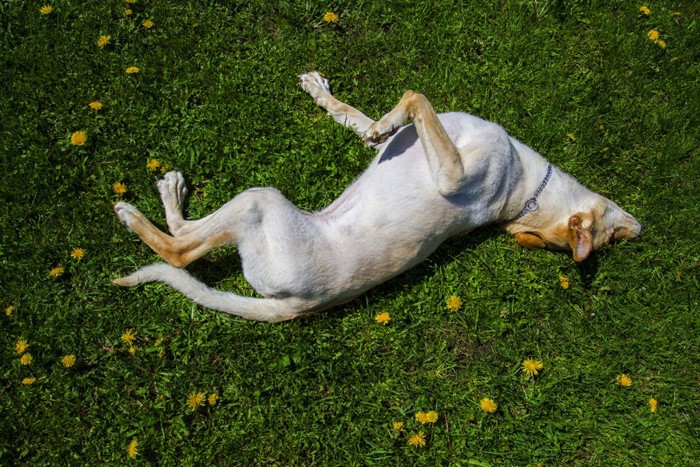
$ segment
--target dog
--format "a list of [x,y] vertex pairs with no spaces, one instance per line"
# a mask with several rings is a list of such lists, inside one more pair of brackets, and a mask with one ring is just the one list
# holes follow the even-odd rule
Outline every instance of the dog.
[[[523,247],[571,250],[575,262],[584,261],[592,251],[614,241],[640,237],[641,223],[615,203],[591,191],[548,162],[534,150],[508,135],[501,126],[464,113],[437,114],[424,95],[408,90],[395,108],[376,122],[331,95],[328,81],[316,72],[300,75],[300,86],[337,122],[351,129],[378,152],[366,171],[323,211],[309,213],[298,209],[274,188],[251,188],[239,194],[213,214],[198,220],[184,220],[182,211],[187,190],[182,173],[169,172],[157,184],[164,206],[170,236],[157,229],[135,207],[120,201],[114,207],[118,219],[167,262],[147,266],[126,277],[113,280],[116,285],[129,287],[152,281],[165,282],[202,306],[253,320],[278,323],[349,302],[364,292],[423,261],[445,240],[488,224],[501,224]],[[263,298],[245,297],[209,288],[181,269],[213,248],[236,243],[245,278]]]

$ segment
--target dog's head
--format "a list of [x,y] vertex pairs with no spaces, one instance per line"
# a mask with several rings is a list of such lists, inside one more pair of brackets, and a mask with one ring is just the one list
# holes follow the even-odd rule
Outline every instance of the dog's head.
[[514,231],[518,243],[528,248],[548,248],[570,250],[573,254],[573,259],[578,262],[585,260],[592,251],[612,242],[628,239],[635,239],[640,238],[642,227],[636,219],[613,202],[590,191],[585,208],[577,207],[565,209],[558,215],[534,216],[540,218],[529,221],[525,218]]

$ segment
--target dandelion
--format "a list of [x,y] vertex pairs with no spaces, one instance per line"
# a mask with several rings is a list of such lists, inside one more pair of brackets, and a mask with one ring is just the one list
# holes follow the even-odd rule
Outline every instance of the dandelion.
[[135,356],[138,351],[138,347],[133,345],[130,345],[128,351],[130,355]]
[[161,166],[161,172],[164,174],[168,172],[172,167],[172,165],[168,163],[163,163]]
[[568,289],[570,284],[568,278],[564,276],[560,276],[559,279],[559,283],[560,287],[564,289]]
[[74,260],[78,261],[82,260],[85,254],[84,249],[80,248],[74,248],[71,252],[71,256]]
[[151,29],[154,25],[154,22],[150,20],[146,20],[142,22],[142,26],[147,29]]
[[219,397],[217,393],[212,393],[207,397],[207,401],[210,406],[215,406],[218,401]]
[[658,408],[658,403],[657,399],[653,398],[652,397],[649,401],[650,409],[651,413],[656,413],[656,412]]
[[653,29],[649,31],[647,35],[649,39],[655,42],[659,40],[659,33],[657,30]]
[[135,74],[139,73],[140,69],[140,68],[135,66],[131,66],[131,67],[126,68],[125,72],[128,74]]
[[103,105],[101,102],[97,101],[93,101],[88,104],[90,108],[97,111],[102,109]]
[[452,295],[446,301],[446,303],[448,310],[455,312],[459,310],[460,309],[462,305],[462,301],[461,300],[458,296]]
[[435,411],[428,411],[426,415],[426,422],[429,423],[436,423],[438,419],[438,413]]
[[387,312],[383,312],[378,314],[374,317],[377,323],[387,325],[391,319],[390,314]]
[[133,14],[133,10],[129,8],[125,8],[124,11],[125,16],[131,16]]
[[131,345],[135,340],[136,336],[135,332],[131,329],[127,329],[121,336],[122,341],[123,341],[127,344]]
[[43,15],[48,15],[53,12],[53,7],[49,5],[43,5],[39,10],[40,14]]
[[188,395],[186,405],[194,411],[199,407],[204,405],[204,402],[206,398],[205,393],[201,392],[193,392]]
[[36,378],[34,377],[25,377],[24,379],[23,377],[22,384],[25,385],[31,385],[35,383],[36,382]]
[[408,440],[407,443],[408,445],[416,447],[423,447],[426,445],[425,436],[422,431],[419,431],[411,436]]
[[483,411],[487,413],[494,413],[497,411],[498,407],[497,403],[493,400],[489,398],[483,398],[480,402],[480,406]]
[[23,339],[18,341],[15,347],[15,350],[17,354],[21,354],[25,352],[28,347],[27,341]]
[[415,416],[416,420],[422,424],[428,423],[427,422],[427,415],[425,412],[421,411],[420,411],[415,414]]
[[656,44],[660,46],[660,47],[665,49],[667,46],[666,42],[662,39],[660,39],[656,41]]
[[529,377],[534,378],[534,376],[538,375],[538,371],[543,368],[543,362],[538,360],[526,359],[522,365],[522,371],[528,375]]
[[33,357],[31,354],[27,353],[26,353],[20,357],[20,363],[25,366],[31,364]]
[[6,307],[5,312],[6,316],[10,316],[14,310],[14,306],[10,305],[11,306]]
[[77,131],[73,133],[72,134],[70,140],[70,144],[77,146],[82,146],[86,143],[87,139],[87,134],[83,131]]
[[616,383],[618,386],[625,387],[630,387],[632,384],[632,380],[628,375],[624,374],[621,374],[616,376]]
[[111,35],[102,35],[97,39],[96,43],[99,48],[103,48],[110,43],[111,39]]
[[161,164],[159,160],[155,159],[150,159],[146,165],[148,169],[153,171],[159,168]]
[[126,193],[127,189],[126,185],[121,182],[115,182],[112,186],[112,188],[115,194],[122,195]]
[[74,355],[70,354],[66,355],[61,358],[61,362],[64,367],[68,368],[72,367],[75,363],[76,362],[76,358]]
[[647,6],[641,6],[640,8],[640,12],[645,15],[650,15],[651,11]]
[[400,421],[397,421],[392,423],[392,429],[395,431],[399,432],[403,430],[404,424],[404,423]]
[[138,452],[138,446],[139,444],[135,437],[134,439],[131,440],[126,449],[128,457],[133,459],[137,456]]
[[53,268],[49,271],[49,275],[53,278],[57,278],[63,275],[65,271],[66,270],[62,267],[58,266]]
[[323,19],[326,22],[330,23],[334,23],[338,21],[338,15],[333,12],[329,11],[324,14]]

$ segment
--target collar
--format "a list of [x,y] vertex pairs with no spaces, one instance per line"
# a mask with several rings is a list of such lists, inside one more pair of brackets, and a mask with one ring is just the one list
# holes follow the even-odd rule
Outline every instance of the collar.
[[547,172],[545,177],[535,192],[533,197],[529,198],[525,203],[523,209],[511,220],[514,221],[522,217],[527,214],[538,210],[539,206],[537,199],[546,186],[551,177],[553,170],[552,164],[549,164],[547,168]]

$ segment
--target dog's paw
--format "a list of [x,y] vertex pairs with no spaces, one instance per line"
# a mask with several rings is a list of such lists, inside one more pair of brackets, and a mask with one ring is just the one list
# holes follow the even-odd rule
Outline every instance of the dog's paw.
[[299,75],[301,88],[314,98],[317,103],[321,104],[323,98],[330,94],[330,90],[328,80],[322,77],[319,73],[314,71],[309,73]]
[[185,182],[184,176],[179,172],[175,171],[171,171],[165,174],[164,178],[157,182],[157,186],[163,202],[166,206],[170,204],[174,205],[173,207],[181,211],[184,203],[185,198],[188,192]]
[[364,145],[373,146],[378,145],[383,143],[401,128],[402,122],[395,121],[395,123],[389,119],[384,118],[371,124],[363,136]]
[[137,209],[133,206],[127,203],[123,202],[117,202],[114,206],[114,210],[119,221],[126,227],[128,231],[133,232],[131,225],[134,220],[139,213]]

